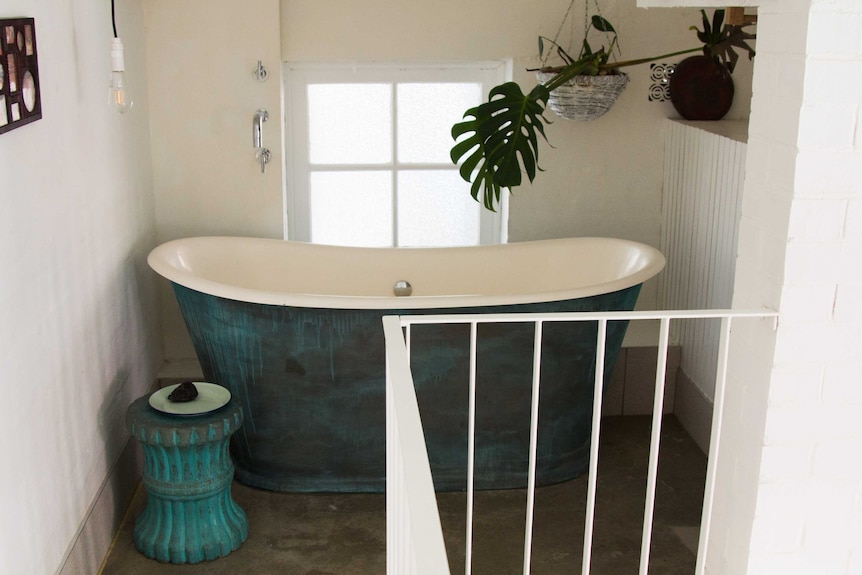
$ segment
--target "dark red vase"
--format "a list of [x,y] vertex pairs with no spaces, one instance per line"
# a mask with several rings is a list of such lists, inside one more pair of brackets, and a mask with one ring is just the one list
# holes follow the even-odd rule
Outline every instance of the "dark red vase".
[[672,103],[681,116],[688,120],[719,120],[727,114],[733,102],[734,86],[731,75],[725,66],[704,55],[688,57],[676,66],[670,79],[669,90]]

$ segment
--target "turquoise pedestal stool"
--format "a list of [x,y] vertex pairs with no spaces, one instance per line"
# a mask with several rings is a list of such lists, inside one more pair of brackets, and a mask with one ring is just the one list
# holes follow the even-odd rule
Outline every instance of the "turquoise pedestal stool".
[[228,450],[229,438],[242,424],[243,416],[241,406],[234,400],[216,410],[202,415],[184,416],[164,414],[152,408],[146,396],[135,400],[127,409],[126,424],[132,435],[142,443],[144,454],[143,483],[147,493],[147,506],[135,522],[134,541],[137,549],[147,557],[166,563],[191,564],[217,559],[235,551],[248,537],[248,524],[246,514],[232,498],[230,489],[235,469]]

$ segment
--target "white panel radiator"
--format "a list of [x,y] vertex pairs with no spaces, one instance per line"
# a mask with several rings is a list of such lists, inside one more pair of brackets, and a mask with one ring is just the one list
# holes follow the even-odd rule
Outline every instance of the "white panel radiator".
[[[663,309],[709,309],[730,308],[732,301],[740,206],[744,176],[746,148],[745,137],[746,126],[744,122],[696,123],[669,120],[665,154],[662,234],[661,249],[667,259],[667,267],[660,281],[660,302]],[[710,401],[714,396],[714,382],[719,334],[719,322],[680,321],[676,325],[673,337],[682,347],[681,368]],[[715,133],[716,128],[725,129],[723,134]]]

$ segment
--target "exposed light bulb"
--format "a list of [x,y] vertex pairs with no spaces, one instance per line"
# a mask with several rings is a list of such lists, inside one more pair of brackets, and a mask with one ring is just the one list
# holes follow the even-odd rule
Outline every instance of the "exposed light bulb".
[[121,40],[115,36],[112,41],[111,55],[112,67],[110,90],[110,101],[112,106],[121,114],[126,112],[132,108],[133,102],[125,81],[125,73],[123,47]]

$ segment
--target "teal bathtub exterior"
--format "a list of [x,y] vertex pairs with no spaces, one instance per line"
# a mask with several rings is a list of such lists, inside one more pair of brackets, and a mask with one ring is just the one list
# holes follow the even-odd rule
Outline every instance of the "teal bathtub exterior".
[[[396,314],[481,313],[633,310],[641,284],[610,293],[569,300],[501,306],[423,309],[325,309],[249,303],[206,294],[171,282],[207,381],[223,384],[244,405],[245,423],[232,438],[231,449],[238,480],[254,487],[283,492],[383,492],[385,474],[385,367],[382,316]],[[479,327],[477,390],[476,487],[483,490],[526,486],[529,438],[529,415],[532,372],[533,326],[522,324],[498,324]],[[596,322],[544,324],[537,473],[539,485],[565,481],[584,472],[588,465],[595,360]],[[442,491],[466,489],[469,327],[462,325],[412,327],[412,368],[436,488]],[[610,322],[607,335],[606,382],[622,343],[628,322]]]

